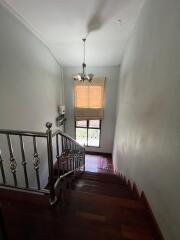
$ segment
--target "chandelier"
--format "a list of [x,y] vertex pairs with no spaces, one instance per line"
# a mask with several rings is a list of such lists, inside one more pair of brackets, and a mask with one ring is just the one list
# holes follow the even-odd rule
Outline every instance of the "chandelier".
[[73,76],[73,79],[76,81],[82,81],[84,82],[86,80],[90,82],[93,80],[94,74],[90,73],[92,74],[86,74],[86,69],[85,56],[85,52],[86,54],[85,49],[86,38],[83,38],[82,41],[83,41],[84,49],[84,56],[82,66],[82,73],[78,73],[77,75]]

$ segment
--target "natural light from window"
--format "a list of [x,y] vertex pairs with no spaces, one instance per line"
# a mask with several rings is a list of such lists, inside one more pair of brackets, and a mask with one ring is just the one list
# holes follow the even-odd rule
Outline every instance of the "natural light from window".
[[76,139],[79,144],[91,147],[100,147],[100,139],[101,121],[99,120],[83,120],[81,121],[77,121],[75,122],[76,126]]

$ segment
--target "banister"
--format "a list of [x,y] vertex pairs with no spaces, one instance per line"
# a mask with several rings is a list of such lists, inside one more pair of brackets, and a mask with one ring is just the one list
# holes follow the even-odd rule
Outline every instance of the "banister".
[[71,141],[80,147],[84,149],[86,148],[81,145],[73,138],[67,134],[63,132],[60,130],[56,130],[53,134],[52,132],[52,137],[54,137],[58,134],[59,134],[64,137]]
[[43,132],[27,131],[16,130],[4,129],[0,129],[0,134],[8,134],[12,135],[25,136],[29,136],[34,137],[32,136],[39,137],[43,137],[41,138],[47,137],[47,134]]
[[[4,188],[11,189],[27,191],[40,193],[49,194],[50,205],[56,204],[58,197],[58,186],[60,186],[62,179],[71,179],[71,175],[75,175],[85,170],[85,148],[81,145],[74,139],[67,134],[59,130],[52,132],[52,123],[46,123],[47,130],[44,132],[28,131],[20,130],[0,129],[0,135],[6,135],[6,143],[8,147],[9,156],[9,160],[3,159],[2,155],[1,146],[0,147],[0,173],[2,177],[3,183],[0,183],[0,188]],[[40,179],[39,171],[40,165],[41,160],[38,152],[39,148],[37,145],[37,138],[46,138],[46,144],[48,167],[48,185],[49,190],[45,189],[41,186]],[[26,136],[31,137],[32,141],[33,151],[31,164],[33,164],[37,183],[37,188],[30,186],[30,182],[28,176],[28,168],[29,161],[27,161],[30,157],[26,157],[26,153],[24,141]],[[19,144],[19,148],[21,155],[21,161],[16,162],[13,146],[15,142],[10,140],[12,135],[18,136],[18,140],[15,145]],[[19,171],[21,165],[23,170],[24,176],[24,185],[19,181],[18,183],[18,173],[16,176],[16,171]],[[56,148],[56,155],[58,171],[58,175],[55,176],[54,167],[54,158],[53,154],[55,149]],[[14,181],[14,185],[10,185],[6,180],[9,173],[9,169],[10,170]],[[7,170],[7,165],[4,164],[4,160],[9,161],[9,167]],[[56,144],[53,144],[53,137],[55,137]]]

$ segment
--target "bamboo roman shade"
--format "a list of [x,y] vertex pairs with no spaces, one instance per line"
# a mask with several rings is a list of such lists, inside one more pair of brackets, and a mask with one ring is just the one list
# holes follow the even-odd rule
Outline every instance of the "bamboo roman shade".
[[104,114],[104,85],[105,79],[103,78],[93,78],[93,80],[91,83],[87,82],[75,82],[74,85],[74,104],[75,106],[74,111],[75,119],[78,120],[85,120],[102,119]]

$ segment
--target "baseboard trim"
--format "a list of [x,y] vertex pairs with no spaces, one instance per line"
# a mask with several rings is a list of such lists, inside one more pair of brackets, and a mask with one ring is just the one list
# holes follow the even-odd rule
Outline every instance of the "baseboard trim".
[[118,170],[115,170],[115,174],[120,177],[124,184],[126,184],[134,193],[139,199],[140,200],[143,202],[146,207],[147,211],[147,213],[151,219],[152,220],[152,224],[154,228],[154,232],[157,237],[158,240],[164,240],[164,238],[161,231],[158,223],[155,217],[152,209],[144,192],[143,191],[140,193],[135,182],[132,183],[129,178],[128,180],[125,176],[117,171]]
[[141,198],[141,194],[140,194],[136,184],[134,182],[133,185],[132,189],[134,193],[137,197],[139,200]]
[[144,192],[142,191],[141,195],[141,199],[144,203],[147,209],[148,214],[152,220],[154,227],[156,232],[155,233],[159,240],[164,240],[164,238],[160,229],[159,224],[158,224],[153,212],[151,207]]
[[99,152],[91,151],[85,151],[86,154],[96,155],[100,155],[105,157],[112,158],[112,153]]

